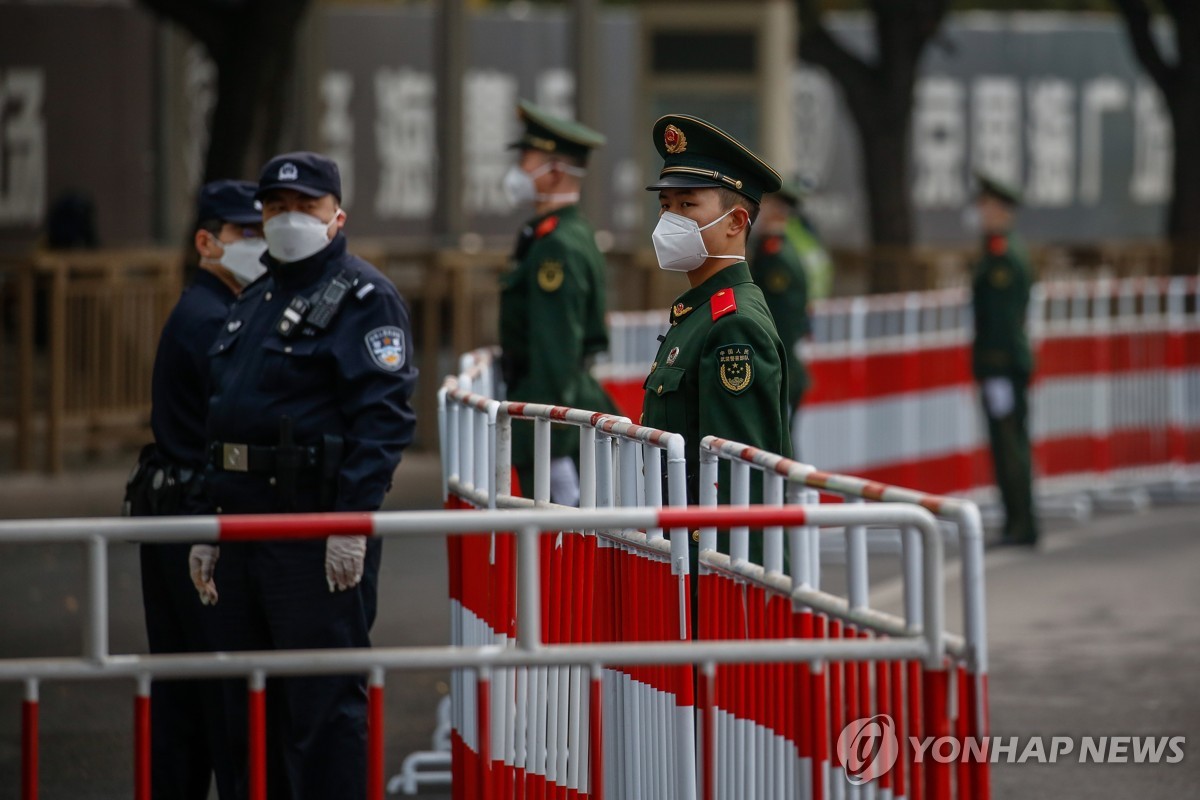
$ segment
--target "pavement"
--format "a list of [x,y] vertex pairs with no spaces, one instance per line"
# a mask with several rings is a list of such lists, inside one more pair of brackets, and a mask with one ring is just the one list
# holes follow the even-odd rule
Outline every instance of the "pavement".
[[[1184,761],[1177,764],[1079,764],[1076,755],[1053,764],[1003,763],[993,767],[993,798],[1052,798],[1136,797],[1140,800],[1199,796],[1200,758],[1200,683],[1195,676],[1200,657],[1200,543],[1196,505],[1135,506],[1117,512],[1095,513],[1085,521],[1052,520],[1038,549],[991,549],[986,556],[992,733],[999,737],[1072,736],[1078,754],[1081,736],[1186,736]],[[40,797],[105,800],[130,797],[132,754],[131,685],[117,681],[91,684],[47,683],[42,688]],[[79,593],[83,585],[83,553],[79,545],[0,546],[0,657],[75,654],[81,649]],[[373,637],[378,645],[444,644],[448,639],[444,544],[438,539],[389,540],[381,573],[380,610]],[[55,477],[0,474],[0,518],[110,516],[118,509],[127,463],[119,460]],[[389,674],[385,714],[388,775],[396,773],[405,754],[428,747],[438,701],[447,689],[444,673]],[[115,544],[110,553],[111,652],[145,652],[136,548]],[[440,504],[440,479],[435,455],[415,453],[399,467],[387,509],[437,508]],[[15,796],[19,773],[19,685],[0,685],[0,797]],[[873,604],[884,609],[897,601],[893,568],[872,563]],[[948,610],[948,626],[961,630],[956,602]],[[827,566],[827,589],[839,583],[836,566]],[[957,578],[951,573],[946,597],[958,598]]]

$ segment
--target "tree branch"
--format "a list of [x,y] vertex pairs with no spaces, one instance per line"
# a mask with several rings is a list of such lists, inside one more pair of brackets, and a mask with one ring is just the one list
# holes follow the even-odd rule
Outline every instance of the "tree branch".
[[212,54],[220,48],[226,37],[225,32],[228,21],[226,13],[209,3],[192,0],[140,0],[141,4],[160,17],[179,25],[202,44]]
[[1176,74],[1179,78],[1195,85],[1200,79],[1200,5],[1192,0],[1163,0],[1163,4],[1173,20],[1177,54]]
[[797,0],[798,15],[801,27],[800,44],[800,54],[804,60],[827,69],[848,93],[861,91],[875,80],[875,68],[851,52],[835,38],[823,22],[818,0]]
[[920,53],[928,42],[937,34],[949,9],[950,0],[919,0],[914,4],[913,15],[916,21],[913,27],[914,39],[913,43],[917,52]]
[[1114,3],[1126,22],[1126,29],[1139,62],[1165,95],[1171,95],[1171,86],[1174,80],[1174,68],[1166,62],[1153,36],[1151,25],[1152,17],[1144,0],[1114,0]]

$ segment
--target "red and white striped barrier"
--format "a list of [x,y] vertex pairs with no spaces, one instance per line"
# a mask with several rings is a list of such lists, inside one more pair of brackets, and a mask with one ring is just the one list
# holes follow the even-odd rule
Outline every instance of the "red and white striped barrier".
[[[1200,308],[1195,277],[1043,282],[1034,286],[1028,317],[1036,365],[1030,400],[1035,473],[1040,480],[1097,483],[1139,478],[1169,478],[1200,461]],[[804,347],[813,387],[803,400],[800,451],[806,460],[828,469],[941,494],[979,489],[992,483],[988,443],[970,370],[971,321],[969,295],[964,289],[819,301],[813,306],[813,341]],[[612,347],[607,362],[596,369],[625,414],[636,419],[641,410],[642,383],[650,362],[637,343],[652,341],[667,325],[660,311],[610,315]]]
[[[790,798],[865,797],[964,798],[990,797],[987,765],[920,762],[910,746],[892,770],[860,787],[850,781],[835,746],[844,724],[872,714],[889,714],[903,734],[964,737],[986,735],[986,637],[983,626],[982,539],[978,511],[972,504],[831,474],[768,453],[711,438],[704,441],[701,485],[712,490],[706,501],[715,503],[716,459],[731,456],[734,504],[748,500],[751,467],[765,471],[765,504],[816,502],[816,489],[852,498],[901,502],[939,514],[957,527],[964,564],[965,639],[942,632],[938,637],[950,659],[875,658],[768,664],[746,660],[733,667],[710,665],[699,673],[700,741],[693,741],[692,671],[666,667],[605,673],[600,690],[600,737],[576,748],[548,745],[531,766],[519,751],[488,749],[469,733],[485,707],[489,725],[542,730],[533,738],[550,742],[551,721],[565,714],[568,727],[579,698],[554,692],[542,675],[484,676],[487,688],[454,684],[464,697],[454,771],[456,797],[567,796],[606,793],[616,797]],[[697,528],[701,551],[699,628],[691,632],[686,548],[689,529],[674,530],[668,543],[658,529],[619,532],[543,534],[544,628],[611,641],[654,643],[691,638],[736,646],[753,640],[885,646],[925,626],[925,593],[943,591],[931,585],[916,531],[904,531],[905,616],[898,617],[869,608],[866,598],[867,536],[863,525],[846,527],[850,593],[843,599],[820,591],[821,555],[815,528],[789,527],[790,568],[784,569],[784,527],[765,527],[765,565],[745,563],[757,509],[739,506],[729,554],[714,553],[715,529]],[[452,378],[442,391],[443,445],[449,502],[454,506],[559,508],[548,502],[550,424],[574,425],[580,432],[581,505],[661,505],[664,453],[670,498],[684,498],[683,443],[680,437],[582,410],[501,402],[465,390]],[[483,641],[511,647],[520,630],[499,627],[509,621],[503,534],[481,539],[473,552],[452,553],[452,604],[463,631],[483,631]],[[507,444],[514,423],[535,425],[535,496],[531,500],[511,496]],[[570,780],[575,759],[591,766],[591,785]],[[554,609],[585,616],[580,621],[553,617]],[[465,383],[487,389],[467,372]]]
[[[477,775],[490,774],[489,796],[530,795],[557,797],[595,794],[592,782],[621,787],[618,796],[695,796],[694,671],[682,667],[603,669],[590,697],[579,691],[585,681],[581,668],[499,672],[489,677],[487,701],[466,675],[455,675],[456,708],[453,744],[454,797],[484,797]],[[580,433],[581,508],[662,506],[662,465],[665,456],[673,496],[684,492],[683,438],[590,412],[524,403],[500,403],[456,386],[444,389],[446,463],[447,507],[524,506],[530,501],[510,495],[506,455],[513,420],[535,425],[534,504],[545,507],[549,500],[549,427],[551,422],[576,425]],[[644,642],[690,639],[690,610],[685,531],[668,543],[659,528],[645,532],[557,532],[542,534],[543,629],[547,643]],[[450,544],[451,596],[454,641],[509,646],[517,640],[512,613],[511,533],[451,540]],[[588,722],[598,711],[606,721],[602,750],[613,755],[589,774],[586,741],[602,726]],[[485,701],[494,734],[487,752],[470,732]],[[488,459],[471,458],[486,451]]]
[[[730,460],[731,505],[748,504],[751,470],[762,473],[765,503],[818,503],[820,494],[855,502],[898,502],[923,507],[947,523],[945,534],[955,536],[962,557],[964,637],[947,647],[949,662],[945,670],[926,670],[919,662],[830,663],[778,668],[730,666],[716,670],[716,724],[711,749],[725,757],[715,765],[727,775],[745,771],[759,776],[756,797],[844,797],[851,784],[835,743],[848,721],[885,715],[893,721],[899,742],[946,734],[982,742],[988,734],[987,653],[982,530],[977,507],[968,501],[930,495],[849,476],[832,474],[746,445],[709,436],[701,442],[701,505],[716,506],[718,460]],[[821,592],[821,550],[815,528],[765,529],[762,565],[748,564],[749,528],[732,528],[729,554],[717,553],[715,530],[700,530],[701,637],[718,639],[833,638],[877,639],[920,624],[922,599],[919,590],[920,544],[914,532],[900,530],[902,572],[906,575],[903,620],[880,614],[869,607],[868,535],[865,527],[853,526],[844,531],[847,597],[844,606]],[[874,785],[884,797],[923,797],[924,773],[909,746],[891,771],[860,787],[865,791]],[[983,800],[991,796],[988,762],[972,761],[957,765],[953,797]],[[736,778],[719,797],[745,797]],[[752,735],[761,743],[748,751],[731,745]],[[779,693],[794,717],[780,714]],[[954,702],[943,702],[950,686],[957,692]],[[811,598],[809,603],[795,603],[797,596]],[[791,559],[784,564],[785,541]],[[933,780],[949,783],[940,773]],[[751,763],[756,755],[766,764]]]
[[[575,737],[576,749],[567,751],[566,773],[579,787],[562,789],[561,780],[547,781],[545,794],[598,798],[604,795],[608,769],[600,670],[618,664],[651,677],[687,665],[701,665],[707,673],[730,661],[789,662],[818,659],[885,660],[898,658],[921,659],[928,667],[942,663],[947,642],[943,628],[941,543],[934,519],[924,510],[889,503],[872,508],[835,507],[730,509],[643,508],[502,510],[0,521],[0,543],[87,542],[88,612],[84,619],[85,652],[78,657],[0,659],[0,681],[21,681],[27,686],[22,706],[22,799],[38,797],[38,693],[41,682],[125,679],[135,681],[135,770],[132,795],[149,798],[150,680],[164,678],[246,678],[249,697],[249,798],[265,799],[268,781],[265,758],[265,683],[267,676],[369,674],[368,786],[370,800],[383,800],[383,676],[387,670],[471,669],[477,673],[480,696],[474,721],[481,766],[473,797],[508,797],[516,783],[498,787],[488,748],[505,726],[491,720],[491,676],[504,672],[586,668],[590,679],[589,714]],[[516,575],[516,647],[447,646],[157,655],[111,655],[107,645],[107,549],[109,542],[210,542],[313,539],[333,535],[408,536],[465,535],[477,531],[517,531],[513,564]],[[922,579],[927,600],[921,629],[887,642],[743,642],[714,645],[699,641],[668,641],[652,629],[647,641],[554,644],[543,638],[540,530],[568,532],[679,529],[708,525],[724,528],[743,522],[756,525],[820,525],[875,524],[910,525],[920,530],[925,543]],[[642,725],[644,750],[630,751],[631,759],[642,758],[640,788],[631,795],[614,788],[611,797],[695,797],[685,785],[672,785],[647,738],[671,733],[655,721],[653,703],[629,704],[633,724]],[[557,710],[548,691],[531,706],[539,717]],[[661,597],[640,595],[630,614]],[[535,737],[535,765],[541,764],[542,739]],[[633,585],[641,589],[649,582],[638,578]]]

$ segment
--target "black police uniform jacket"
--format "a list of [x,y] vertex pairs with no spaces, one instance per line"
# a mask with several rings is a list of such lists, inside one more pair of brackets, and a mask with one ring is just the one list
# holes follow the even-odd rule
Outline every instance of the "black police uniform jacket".
[[206,464],[205,427],[210,346],[221,330],[237,295],[214,274],[202,269],[183,293],[167,320],[159,341],[153,369],[151,426],[159,452],[172,463],[194,470],[202,470]]
[[[211,349],[211,390],[207,422],[208,443],[239,443],[270,446],[279,444],[281,416],[291,418],[296,445],[318,446],[326,436],[340,437],[342,448],[332,502],[322,504],[320,469],[301,469],[294,489],[295,511],[334,510],[375,510],[381,505],[403,450],[413,439],[416,418],[410,402],[416,380],[409,310],[392,283],[367,262],[346,252],[346,239],[340,232],[323,250],[306,259],[284,265],[264,254],[268,273],[243,291]],[[208,500],[222,512],[256,513],[283,510],[278,482],[269,472],[240,472],[208,468]],[[352,285],[331,322],[323,331],[305,324],[289,338],[278,331],[283,313],[297,295],[310,299],[339,274]]]

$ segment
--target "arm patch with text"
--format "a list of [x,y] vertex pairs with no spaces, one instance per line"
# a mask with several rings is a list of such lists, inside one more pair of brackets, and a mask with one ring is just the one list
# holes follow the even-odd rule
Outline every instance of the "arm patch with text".
[[726,344],[717,348],[715,352],[718,363],[718,374],[722,387],[731,394],[738,395],[743,393],[752,385],[754,376],[754,350],[749,344]]

